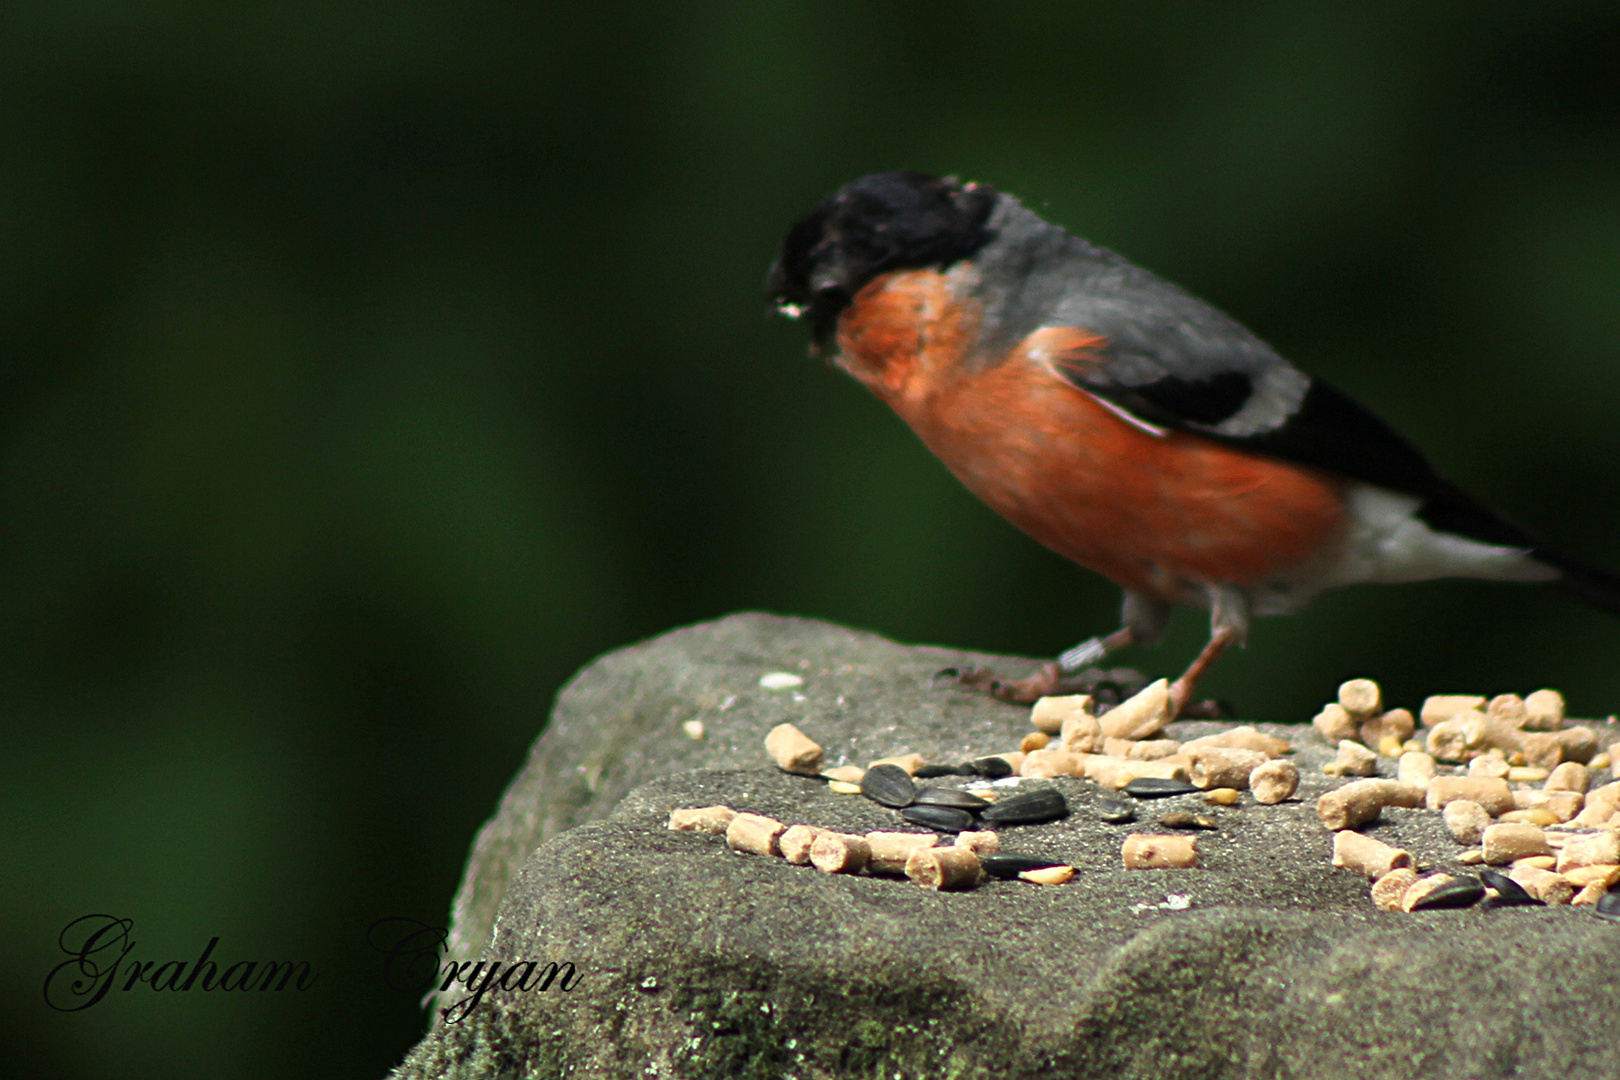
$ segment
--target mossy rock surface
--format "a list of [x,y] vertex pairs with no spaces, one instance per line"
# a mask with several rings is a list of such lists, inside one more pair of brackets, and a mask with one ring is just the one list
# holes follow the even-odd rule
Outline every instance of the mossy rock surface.
[[[1313,814],[1330,751],[1308,726],[1263,728],[1291,739],[1305,780],[1298,799],[1276,806],[1207,807],[1196,795],[1140,803],[1135,825],[1106,825],[1089,809],[1099,790],[1086,780],[1025,781],[1062,790],[1073,811],[1064,820],[1002,830],[1005,847],[1074,861],[1081,873],[1063,887],[996,881],[963,893],[933,893],[896,878],[841,876],[729,851],[720,837],[669,832],[670,809],[716,803],[850,832],[906,827],[893,811],[769,767],[762,744],[769,727],[790,720],[827,748],[829,766],[917,750],[932,761],[957,761],[1015,747],[1028,728],[1028,712],[934,683],[944,665],[993,662],[1017,674],[1030,662],[911,647],[818,622],[746,614],[673,633],[598,660],[564,690],[550,726],[477,843],[456,909],[455,942],[464,959],[573,964],[573,989],[491,990],[456,1023],[439,1022],[396,1073],[397,1078],[635,1077],[1346,1077],[1399,1080],[1416,1077],[1612,1077],[1620,1074],[1620,997],[1611,974],[1620,964],[1620,927],[1581,909],[1530,908],[1386,914],[1372,908],[1364,879],[1330,865],[1331,837]],[[1198,833],[1201,868],[1125,872],[1119,844],[1166,813],[1190,810],[1216,818],[1217,830]],[[1367,831],[1438,868],[1464,872],[1437,813],[1395,810]],[[802,676],[803,686],[766,691],[759,677],[782,670]],[[1190,738],[1220,725],[1176,724],[1174,734]],[[695,742],[681,726],[701,718],[708,737]],[[468,996],[460,988],[440,1000],[446,1008]]]

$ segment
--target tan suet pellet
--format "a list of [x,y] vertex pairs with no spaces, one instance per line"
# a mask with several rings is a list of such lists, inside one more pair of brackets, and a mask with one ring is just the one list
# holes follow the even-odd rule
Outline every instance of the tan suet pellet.
[[823,749],[790,722],[773,727],[765,738],[765,749],[781,770],[791,773],[814,776],[819,774],[822,765]]
[[1084,760],[1085,777],[1111,790],[1118,790],[1133,780],[1143,778],[1188,780],[1188,768],[1174,759],[1162,759],[1158,761],[1144,761],[1095,755]]
[[777,841],[778,849],[785,860],[793,865],[809,865],[811,849],[816,838],[822,830],[806,824],[794,824],[784,831]]
[[1459,713],[1474,710],[1483,711],[1487,706],[1487,699],[1482,696],[1468,695],[1432,695],[1425,700],[1420,709],[1420,721],[1424,727],[1431,727]]
[[1197,867],[1199,863],[1195,837],[1184,835],[1133,834],[1126,837],[1122,846],[1123,867],[1128,870],[1143,869]]
[[1190,754],[1203,747],[1214,747],[1255,750],[1266,754],[1268,758],[1276,758],[1291,752],[1291,746],[1286,740],[1260,732],[1251,725],[1241,725],[1223,732],[1187,741],[1182,744],[1182,752]]
[[1192,765],[1189,771],[1189,782],[1202,789],[1221,788],[1248,789],[1250,774],[1271,760],[1261,751],[1232,748],[1208,747],[1191,753]]
[[1366,719],[1381,713],[1383,709],[1381,689],[1375,681],[1363,678],[1347,680],[1339,686],[1337,697],[1337,702],[1348,714],[1360,720]]
[[1551,852],[1545,832],[1538,826],[1528,824],[1498,823],[1487,827],[1482,831],[1480,842],[1484,855],[1485,862],[1491,865],[1505,865],[1527,857],[1546,855]]
[[1551,906],[1568,904],[1574,895],[1575,887],[1567,878],[1549,870],[1515,866],[1508,875],[1534,897]]
[[[1359,736],[1362,742],[1370,747],[1381,747],[1388,742],[1400,747],[1414,735],[1416,724],[1409,710],[1396,708],[1361,723],[1359,730]],[[1386,756],[1396,757],[1399,753],[1386,753]]]
[[937,838],[932,834],[903,833],[874,831],[864,835],[869,848],[869,869],[874,873],[903,873],[908,859],[917,850],[934,846]]
[[1399,911],[1405,892],[1419,877],[1418,872],[1408,867],[1403,867],[1392,870],[1371,883],[1370,890],[1372,900],[1376,907],[1385,911]]
[[1133,760],[1159,760],[1181,754],[1183,745],[1178,741],[1170,739],[1137,740],[1105,739],[1103,749],[1104,755],[1121,757]]
[[672,810],[668,822],[668,828],[677,831],[698,832],[717,835],[725,833],[736,812],[727,806],[717,805],[708,807],[676,809]]
[[1040,885],[1060,885],[1072,880],[1076,872],[1073,866],[1066,864],[1019,872],[1018,877],[1024,881]]
[[1527,730],[1546,731],[1558,730],[1564,723],[1566,706],[1563,696],[1555,689],[1542,689],[1527,695],[1524,700],[1526,715],[1526,721],[1524,726]]
[[810,850],[810,863],[823,873],[858,873],[867,868],[870,851],[866,838],[822,830],[817,836]]
[[1436,762],[1432,756],[1423,751],[1408,751],[1401,754],[1397,764],[1397,778],[1400,782],[1424,786],[1436,776]]
[[1266,805],[1273,805],[1291,798],[1298,787],[1299,775],[1297,766],[1291,761],[1284,759],[1273,759],[1256,767],[1249,775],[1248,786],[1257,802]]
[[1412,861],[1409,853],[1352,830],[1342,830],[1334,834],[1332,862],[1335,867],[1352,869],[1371,879],[1377,879],[1395,869],[1410,866]]
[[1335,702],[1325,706],[1311,721],[1313,728],[1331,745],[1337,745],[1341,740],[1358,738],[1360,725],[1342,706]]
[[1059,743],[1063,749],[1076,753],[1093,753],[1101,751],[1105,740],[1100,723],[1096,717],[1089,713],[1074,713],[1064,718],[1059,735]]
[[729,846],[735,850],[768,856],[781,856],[778,840],[787,829],[785,823],[763,816],[750,813],[737,813],[730,822],[726,830],[726,839]]
[[969,848],[978,856],[994,855],[1000,852],[999,835],[992,831],[982,830],[980,831],[965,831],[956,835],[953,846]]
[[1479,844],[1484,830],[1491,825],[1491,816],[1478,803],[1471,800],[1459,799],[1448,803],[1443,810],[1443,819],[1451,834],[1458,843],[1470,846]]
[[1422,805],[1424,795],[1423,788],[1386,779],[1365,779],[1351,782],[1320,797],[1317,803],[1318,817],[1326,827],[1334,831],[1357,827],[1378,818],[1383,807],[1416,807]]
[[1437,776],[1427,785],[1425,803],[1429,810],[1442,810],[1448,803],[1460,799],[1466,799],[1477,803],[1493,816],[1515,808],[1512,790],[1504,779],[1496,778]]
[[956,890],[972,888],[977,885],[982,872],[978,857],[971,849],[956,847],[937,847],[914,850],[906,862],[903,870],[909,879],[921,886],[938,890]]
[[1376,775],[1378,758],[1378,754],[1358,742],[1349,739],[1339,741],[1335,759],[1323,766],[1322,770],[1325,775],[1337,777],[1346,776],[1355,776],[1366,777]]
[[1073,714],[1094,715],[1095,704],[1092,695],[1074,695],[1042,697],[1035,702],[1031,712],[1031,724],[1039,731],[1050,736],[1059,736],[1065,718]]
[[1104,737],[1146,739],[1158,733],[1171,720],[1168,680],[1158,679],[1098,718]]

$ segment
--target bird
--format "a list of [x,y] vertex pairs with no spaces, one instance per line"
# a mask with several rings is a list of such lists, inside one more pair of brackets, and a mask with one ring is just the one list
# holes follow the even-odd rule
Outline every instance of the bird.
[[1245,642],[1254,616],[1294,614],[1324,590],[1362,583],[1399,583],[1451,577],[1551,584],[1606,611],[1620,615],[1620,577],[1555,549],[1464,493],[1389,425],[1331,385],[1298,369],[1243,325],[1185,290],[1039,216],[1015,197],[986,185],[908,170],[862,176],[821,201],[790,227],[767,277],[768,302],[777,312],[809,324],[811,353],[846,371],[887,404],[970,491],[1034,540],[1123,588],[1121,626],[1076,645],[1022,680],[975,668],[958,673],[962,684],[1010,702],[1027,703],[1059,691],[1083,670],[1129,644],[1158,642],[1176,605],[1209,610],[1209,641],[1169,689],[1171,716],[1183,714],[1200,679],[1228,649]]

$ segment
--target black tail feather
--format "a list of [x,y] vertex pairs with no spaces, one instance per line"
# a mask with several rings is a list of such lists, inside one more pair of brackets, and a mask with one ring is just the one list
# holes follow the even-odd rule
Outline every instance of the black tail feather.
[[1536,559],[1558,569],[1563,575],[1551,584],[1559,589],[1611,614],[1620,616],[1620,575],[1559,552],[1538,545],[1532,553]]

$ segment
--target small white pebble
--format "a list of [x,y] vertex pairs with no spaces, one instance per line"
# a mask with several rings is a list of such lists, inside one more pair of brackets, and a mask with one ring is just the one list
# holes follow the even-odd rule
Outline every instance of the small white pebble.
[[684,722],[682,726],[686,735],[693,740],[700,741],[705,738],[705,728],[703,722],[697,719],[693,719]]
[[787,672],[773,672],[762,676],[759,680],[759,687],[770,690],[781,690],[800,686],[804,684],[804,680],[801,676]]
[[1191,896],[1187,894],[1168,894],[1163,903],[1159,906],[1167,910],[1185,910],[1191,907]]

